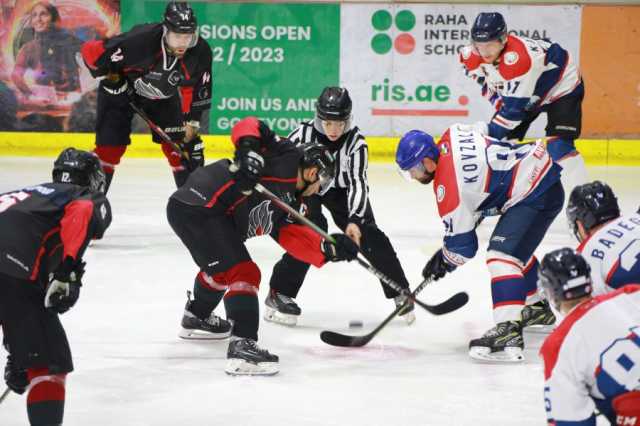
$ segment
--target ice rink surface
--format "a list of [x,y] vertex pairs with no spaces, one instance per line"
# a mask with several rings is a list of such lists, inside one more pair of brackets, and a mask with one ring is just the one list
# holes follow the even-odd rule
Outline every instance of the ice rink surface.
[[[512,365],[475,364],[467,355],[467,343],[492,326],[490,287],[483,256],[495,219],[488,219],[479,227],[480,250],[472,261],[422,292],[419,298],[428,303],[437,303],[462,289],[470,294],[470,302],[457,312],[437,318],[417,308],[417,322],[411,327],[397,319],[364,348],[338,348],[325,345],[318,336],[323,329],[362,334],[372,329],[394,309],[393,302],[384,298],[378,281],[356,263],[330,264],[321,269],[312,268],[297,299],[303,311],[297,327],[289,328],[260,321],[260,345],[280,356],[280,374],[273,377],[229,377],[224,372],[227,342],[187,342],[177,337],[187,290],[191,289],[197,268],[167,223],[164,206],[175,187],[165,160],[125,159],[117,172],[109,196],[115,218],[104,239],[91,245],[86,255],[87,269],[79,303],[62,317],[72,348],[76,371],[68,376],[65,425],[121,426],[172,425],[297,425],[404,426],[449,425],[545,425],[542,365],[536,354],[545,336],[526,333],[525,363]],[[369,171],[371,199],[378,224],[391,239],[413,288],[418,284],[424,264],[441,243],[443,233],[431,188],[404,181],[391,165],[371,164]],[[31,159],[0,157],[0,193],[49,180],[53,159]],[[602,168],[589,168],[590,178],[606,180],[618,195],[623,213],[635,211],[639,204],[640,171],[636,168]],[[249,250],[263,272],[259,298],[262,311],[272,267],[284,251],[270,237],[264,237],[248,241]],[[24,397],[12,393],[0,406],[0,426],[28,425]],[[566,245],[575,246],[562,218],[553,227],[536,254]],[[363,320],[363,329],[347,329],[350,320]],[[6,353],[0,348],[0,362],[3,366]],[[224,316],[222,305],[216,311]]]

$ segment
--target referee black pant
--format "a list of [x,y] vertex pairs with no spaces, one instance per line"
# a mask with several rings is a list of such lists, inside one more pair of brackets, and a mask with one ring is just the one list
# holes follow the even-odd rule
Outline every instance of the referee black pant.
[[[368,200],[363,223],[358,224],[361,232],[361,251],[370,264],[404,288],[408,289],[409,285],[394,249],[385,233],[377,227],[370,203]],[[335,224],[344,232],[349,222],[349,214],[347,200],[347,189],[333,188],[322,196],[316,195],[304,199],[307,206],[307,218],[326,231],[328,227],[327,221],[322,212],[322,206],[326,207],[331,214]],[[296,259],[286,252],[274,267],[270,281],[270,288],[289,297],[296,297],[302,285],[310,265]],[[381,282],[385,296],[390,299],[399,294]]]

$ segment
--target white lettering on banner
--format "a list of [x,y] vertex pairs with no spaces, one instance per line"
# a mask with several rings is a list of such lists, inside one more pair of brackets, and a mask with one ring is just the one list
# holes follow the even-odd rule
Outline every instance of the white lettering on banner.
[[[361,100],[354,104],[353,113],[358,125],[367,135],[386,136],[398,136],[411,129],[422,128],[439,135],[454,122],[488,121],[495,112],[491,104],[481,94],[479,84],[465,76],[457,56],[470,41],[470,28],[478,13],[487,11],[485,6],[470,4],[403,4],[347,3],[341,5],[340,73],[339,84],[348,88],[353,98]],[[560,44],[579,64],[579,50],[581,27],[581,7],[572,5],[492,5],[491,11],[502,13],[506,20],[510,33],[535,38],[548,38]],[[535,120],[528,133],[529,137],[544,137],[545,120]],[[373,16],[385,15],[389,17],[390,27],[376,26]]]
[[306,27],[288,26],[266,26],[261,29],[261,37],[265,40],[290,40],[288,41],[299,40],[307,41],[311,40],[311,27],[307,26]]

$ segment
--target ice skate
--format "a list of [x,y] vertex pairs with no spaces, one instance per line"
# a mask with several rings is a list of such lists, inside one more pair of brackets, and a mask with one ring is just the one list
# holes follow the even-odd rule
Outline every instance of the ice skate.
[[265,350],[260,348],[254,340],[246,338],[232,337],[228,348],[225,372],[230,375],[276,375],[279,371],[279,358]]
[[494,327],[488,331],[480,338],[471,340],[469,344],[469,356],[474,359],[482,361],[507,363],[520,362],[524,360],[523,352],[524,344],[522,333],[522,324],[518,321],[507,321],[499,323]]
[[546,299],[533,304],[524,306],[521,313],[522,320],[522,324],[524,331],[540,333],[550,333],[555,327],[556,318],[549,305]]
[[230,337],[231,326],[230,322],[217,316],[212,312],[208,318],[204,319],[199,318],[191,312],[191,306],[193,301],[188,298],[181,323],[182,328],[178,336],[184,339],[203,340],[218,340]]
[[268,321],[288,326],[294,326],[297,324],[297,320],[301,313],[301,309],[293,298],[277,292],[271,289],[265,301],[266,309],[265,307],[264,319]]
[[[415,314],[414,310],[415,304],[411,299],[406,307],[402,310],[398,314],[401,319],[404,319],[408,326],[415,322]],[[404,303],[407,297],[403,295],[399,295],[394,298],[395,306],[398,307]]]

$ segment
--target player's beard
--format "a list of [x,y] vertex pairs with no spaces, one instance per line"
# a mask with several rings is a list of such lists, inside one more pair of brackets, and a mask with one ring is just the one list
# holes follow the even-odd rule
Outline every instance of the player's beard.
[[435,176],[435,172],[436,171],[432,172],[425,171],[424,176],[418,179],[417,179],[421,184],[425,185],[430,184],[433,180]]

